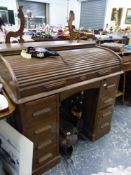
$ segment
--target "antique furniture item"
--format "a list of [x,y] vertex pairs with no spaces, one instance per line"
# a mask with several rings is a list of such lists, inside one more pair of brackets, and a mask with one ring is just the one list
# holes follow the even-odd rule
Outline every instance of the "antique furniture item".
[[11,36],[12,37],[16,37],[14,38],[19,37],[20,37],[19,42],[22,43],[24,42],[23,38],[22,38],[24,33],[24,29],[25,21],[24,15],[22,9],[22,7],[19,7],[18,12],[18,17],[20,20],[20,25],[19,30],[14,32],[15,31],[11,31],[7,33],[6,37],[6,41],[4,42],[9,43],[10,43]]
[[95,39],[95,35],[92,33],[88,31],[89,32],[85,31],[74,31],[76,30],[74,24],[73,26],[73,22],[75,18],[75,16],[74,11],[70,10],[69,15],[68,25],[69,29],[70,37],[71,40],[81,40],[79,39],[83,40],[81,39],[86,40],[90,39],[94,40]]
[[57,51],[60,56],[48,57],[43,59],[33,58],[29,60],[22,58],[19,54],[13,53],[4,56],[0,56],[0,71],[1,81],[4,85],[4,87],[10,98],[16,105],[16,109],[14,118],[15,122],[15,127],[22,133],[34,142],[33,175],[39,175],[53,166],[60,161],[59,146],[59,112],[62,101],[66,99],[72,95],[81,91],[85,91],[85,99],[82,119],[84,120],[83,133],[93,140],[95,140],[109,132],[111,124],[111,116],[113,109],[117,87],[119,80],[120,74],[122,74],[120,57],[113,52],[102,48],[93,47],[91,48],[75,49],[73,50]]

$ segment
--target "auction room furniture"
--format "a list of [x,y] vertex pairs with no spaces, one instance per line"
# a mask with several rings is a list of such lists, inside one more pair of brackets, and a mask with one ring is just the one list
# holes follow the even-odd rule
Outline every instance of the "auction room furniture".
[[65,45],[64,48],[69,50],[60,51],[62,47],[47,46],[57,50],[60,56],[54,57],[50,57],[43,59],[33,58],[29,60],[22,58],[19,53],[20,49],[14,47],[13,53],[9,48],[9,53],[7,48],[1,50],[2,55],[0,57],[0,71],[1,81],[4,85],[5,91],[16,106],[16,109],[14,113],[15,128],[34,142],[33,167],[33,175],[39,175],[53,166],[60,161],[59,144],[59,122],[60,116],[59,114],[61,105],[63,101],[72,95],[81,91],[85,91],[85,100],[82,117],[84,125],[82,129],[84,134],[92,140],[95,140],[103,136],[110,131],[111,125],[111,120],[117,89],[120,76],[123,72],[121,58],[113,52],[107,49],[98,48],[92,45],[92,44],[86,48],[82,48],[80,45],[75,44],[76,48],[70,45]]
[[123,63],[123,67],[125,79],[125,97],[129,104],[130,106],[131,104],[131,50],[128,50],[126,49],[121,53],[118,54],[121,56]]
[[123,102],[126,101],[123,99],[126,99],[129,103],[130,105],[131,103],[131,52],[130,47],[130,45],[128,50],[127,47],[128,49],[128,44],[126,49],[123,44],[113,43],[105,43],[100,46],[108,48],[112,50],[117,54],[122,57],[121,58],[121,59],[123,63],[123,68],[122,68],[124,72],[124,73],[121,77],[119,87],[120,87],[120,91],[118,91],[117,96],[122,96]]

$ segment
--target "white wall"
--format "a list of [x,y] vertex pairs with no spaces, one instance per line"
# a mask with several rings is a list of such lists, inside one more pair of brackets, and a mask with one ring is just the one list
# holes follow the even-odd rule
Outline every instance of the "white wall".
[[79,2],[75,0],[68,0],[70,1],[64,0],[52,0],[52,2],[50,4],[50,24],[53,25],[59,25],[59,24],[64,26],[67,25],[67,21],[69,16],[69,11],[72,10],[73,10],[75,14],[75,18],[74,25],[77,27],[75,28],[79,28],[80,18],[80,7],[81,7]]
[[14,10],[15,13],[17,13],[17,11],[16,0],[0,0],[0,6],[3,6],[8,8],[8,10]]
[[50,25],[60,25],[64,26],[67,25],[67,1],[65,0],[52,0],[52,2],[50,4]]
[[107,0],[107,5],[106,9],[105,22],[104,26],[105,28],[106,24],[110,24],[111,20],[112,7],[113,8],[123,8],[123,11],[121,23],[121,28],[123,29],[127,27],[125,26],[129,26],[129,24],[125,24],[125,22],[126,12],[127,8],[131,8],[131,0]]
[[81,2],[79,2],[75,0],[70,0],[69,3],[69,11],[72,10],[74,11],[75,15],[74,25],[77,27],[75,28],[79,28],[80,22],[80,18],[81,6]]

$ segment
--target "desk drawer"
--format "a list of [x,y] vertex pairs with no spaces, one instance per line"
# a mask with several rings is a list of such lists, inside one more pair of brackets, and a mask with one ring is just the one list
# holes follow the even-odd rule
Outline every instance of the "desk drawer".
[[97,128],[104,128],[107,124],[108,126],[108,122],[110,125],[111,121],[113,109],[113,106],[109,106],[111,107],[107,107],[106,109],[102,110],[99,111],[98,115],[98,119]]
[[97,115],[97,118],[96,125],[92,139],[95,140],[103,136],[110,131],[111,125],[112,113],[113,109],[113,105],[109,105],[111,106],[105,108],[101,110],[100,109]]
[[107,97],[105,96],[109,97],[107,96],[113,97],[115,95],[118,85],[118,83],[119,77],[114,77],[107,79],[103,80],[102,85],[102,93],[101,91],[102,95],[102,96]]
[[114,76],[116,77],[113,77],[103,80],[102,85],[102,87],[100,95],[100,106],[98,107],[103,108],[104,108],[106,107],[114,104],[116,94],[117,90],[118,83],[119,79],[119,76]]
[[105,97],[102,97],[100,101],[100,105],[99,103],[100,106],[100,109],[113,105],[115,100],[115,94],[114,97],[110,96],[110,94]]
[[48,140],[51,140],[52,142],[56,142],[57,130],[57,126],[55,118],[54,120],[42,121],[41,124],[34,126],[33,127],[26,130],[26,136],[31,140],[34,142],[35,146],[38,146],[44,142]]
[[117,88],[117,84],[114,82],[113,84],[107,85],[105,82],[103,85],[102,92],[102,96],[106,97],[107,96],[114,96],[116,92]]
[[106,123],[106,124],[100,127],[96,130],[95,131],[92,135],[92,138],[90,138],[94,141],[97,139],[101,138],[103,136],[109,132],[111,127],[110,123]]
[[57,98],[54,94],[54,96],[49,96],[51,97],[39,99],[25,104],[24,108],[25,110],[25,116],[26,124],[29,125],[32,123],[36,123],[44,120],[44,121],[49,118],[54,118],[57,114]]
[[33,169],[35,169],[45,164],[53,159],[57,156],[58,156],[58,149],[57,145],[51,145],[53,146],[49,146],[47,149],[43,149],[40,151],[34,151],[33,160]]
[[115,77],[111,77],[103,80],[103,85],[106,83],[107,86],[114,84],[114,83],[117,84],[119,80],[120,76],[113,76]]

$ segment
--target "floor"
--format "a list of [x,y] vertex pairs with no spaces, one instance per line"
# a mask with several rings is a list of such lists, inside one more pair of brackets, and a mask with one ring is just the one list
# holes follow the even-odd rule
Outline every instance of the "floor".
[[72,153],[71,159],[68,159],[62,158],[61,162],[53,168],[42,175],[109,175],[131,175],[131,107],[126,105],[116,104],[113,115],[112,122],[112,127],[110,133],[109,133],[100,139],[94,142],[87,140],[86,141],[80,140],[76,146],[74,148],[73,155]]

